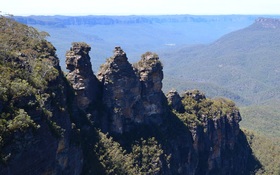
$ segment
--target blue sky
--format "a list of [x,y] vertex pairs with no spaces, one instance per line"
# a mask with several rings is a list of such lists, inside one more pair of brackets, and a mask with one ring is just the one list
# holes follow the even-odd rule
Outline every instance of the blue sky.
[[146,15],[169,14],[202,14],[206,15],[213,14],[280,14],[280,0],[0,0],[0,10],[3,13],[9,13],[15,15]]

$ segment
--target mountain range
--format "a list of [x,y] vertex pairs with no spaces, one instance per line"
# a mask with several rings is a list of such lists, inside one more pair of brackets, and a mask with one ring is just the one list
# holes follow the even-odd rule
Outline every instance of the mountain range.
[[[165,69],[168,75],[176,75],[176,77],[180,77],[177,81],[182,84],[182,88],[187,86],[192,83],[197,84],[208,92],[213,91],[219,87],[224,89],[214,95],[219,96],[227,96],[227,97],[244,104],[257,104],[266,102],[268,100],[279,99],[280,75],[279,66],[280,68],[280,54],[279,49],[280,45],[279,34],[280,30],[279,19],[274,19],[260,18],[251,25],[243,29],[238,30],[225,35],[211,44],[194,46],[181,48],[177,50],[173,50],[165,55],[163,54]],[[168,83],[168,78],[166,78],[167,85],[172,85],[172,83]],[[225,92],[225,88],[230,92]],[[236,94],[235,98],[232,94]]]
[[35,27],[39,30],[48,32],[51,36],[47,39],[52,42],[57,49],[57,54],[61,61],[63,70],[65,70],[64,59],[65,61],[65,51],[69,49],[67,44],[76,41],[84,41],[95,47],[90,54],[93,61],[94,59],[93,70],[97,72],[99,67],[107,58],[111,56],[111,47],[120,46],[126,50],[129,54],[129,58],[132,62],[136,62],[141,55],[147,51],[157,52],[169,48],[177,48],[183,45],[209,43],[214,41],[225,34],[245,27],[254,22],[259,16],[234,15],[216,16],[177,15],[164,15],[162,16],[31,16],[25,17],[15,16],[14,18],[19,22]]
[[205,92],[211,97],[223,96],[233,100],[239,104],[243,118],[243,122],[241,122],[241,126],[252,130],[277,140],[279,136],[280,125],[279,121],[280,117],[279,103],[280,95],[280,73],[279,69],[280,65],[280,54],[279,50],[280,46],[279,38],[280,28],[280,20],[277,18],[260,18],[247,27],[227,34],[215,41],[209,44],[184,47],[179,49],[166,52],[162,54],[163,58],[167,58],[163,61],[165,65],[166,76],[164,81],[165,89],[170,89],[176,85],[178,91],[182,91],[186,89],[199,89]]

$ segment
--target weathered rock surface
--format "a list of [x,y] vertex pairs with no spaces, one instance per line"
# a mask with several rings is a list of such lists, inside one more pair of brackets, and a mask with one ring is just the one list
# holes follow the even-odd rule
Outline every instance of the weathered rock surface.
[[[125,53],[120,47],[116,47],[113,55],[101,68],[97,78],[93,73],[89,55],[91,47],[85,43],[75,42],[66,54],[66,64],[69,72],[65,78],[60,68],[58,59],[55,54],[55,49],[50,43],[43,39],[45,34],[27,26],[19,24],[11,19],[0,16],[0,20],[4,26],[0,26],[1,38],[0,42],[3,46],[0,56],[1,81],[0,96],[0,174],[11,175],[33,175],[50,174],[55,175],[68,174],[75,175],[84,174],[88,175],[105,174],[145,174],[220,175],[249,174],[249,160],[252,153],[247,141],[238,124],[241,119],[239,112],[232,101],[224,99],[209,99],[197,90],[184,92],[182,99],[176,91],[172,91],[165,97],[162,91],[163,68],[158,56],[154,53],[148,52],[142,55],[141,60],[133,66],[129,63]],[[263,25],[271,22],[262,19]]]
[[68,75],[67,73],[67,78],[70,83],[77,94],[76,96],[77,98],[77,105],[78,105],[80,109],[84,109],[84,110],[89,107],[89,105],[93,103],[97,103],[97,96],[99,92],[98,85],[98,81],[93,73],[92,69],[92,65],[90,61],[90,58],[88,54],[91,49],[91,47],[85,43],[79,43],[75,42],[77,43],[73,43],[71,48],[69,49],[71,50],[66,53],[66,67],[69,71]]
[[[69,72],[66,77],[73,89],[69,90],[66,81],[62,81],[62,76],[49,84],[49,95],[44,102],[46,108],[52,115],[49,125],[45,122],[48,118],[41,117],[40,111],[31,109],[29,112],[41,127],[35,132],[29,131],[24,134],[15,133],[16,140],[12,146],[5,147],[4,152],[9,160],[8,166],[0,163],[0,174],[94,174],[98,160],[93,149],[99,139],[95,132],[97,128],[106,133],[107,132],[123,145],[132,146],[125,141],[130,140],[132,135],[138,135],[134,138],[144,138],[155,137],[163,150],[164,156],[160,157],[161,174],[204,175],[219,175],[249,174],[248,163],[252,153],[244,135],[238,126],[241,118],[238,110],[233,103],[225,100],[212,101],[206,98],[204,94],[197,90],[185,92],[182,98],[174,89],[165,96],[162,91],[163,68],[158,56],[150,52],[143,54],[141,60],[132,66],[129,62],[125,52],[119,47],[115,47],[114,55],[105,62],[101,67],[97,77],[93,73],[89,56],[90,46],[85,43],[74,43],[66,55],[66,62]],[[75,95],[71,101],[69,94]],[[0,112],[3,107],[0,101]],[[22,166],[18,166],[18,162],[22,162]],[[53,132],[48,131],[51,126]]]
[[177,91],[175,90],[170,90],[166,95],[168,102],[172,109],[176,110],[177,112],[181,113],[185,112],[185,110],[182,103],[181,98]]
[[197,90],[190,90],[192,91],[187,91],[183,94],[183,98],[190,98],[194,100],[191,103],[203,104],[206,109],[217,111],[214,113],[201,111],[201,105],[194,105],[195,110],[189,113],[195,113],[200,123],[194,125],[190,125],[190,129],[193,139],[193,146],[197,153],[198,159],[198,163],[196,171],[196,174],[227,174],[231,175],[238,174],[247,174],[249,173],[247,165],[251,158],[251,150],[245,138],[244,133],[240,130],[239,125],[241,118],[240,114],[233,102],[222,99],[217,99],[217,101],[210,101],[206,99],[205,95]]
[[102,65],[98,74],[98,79],[102,82],[103,88],[103,97],[102,102],[105,106],[107,112],[105,117],[110,121],[107,125],[109,131],[115,133],[122,133],[129,130],[129,128],[133,125],[132,123],[143,123],[143,117],[138,115],[137,110],[141,104],[141,88],[139,79],[131,64],[127,60],[126,54],[120,47],[116,47],[114,51],[113,57],[109,58],[106,63]]
[[240,120],[240,114],[236,110],[231,113],[218,117],[216,116],[212,119],[204,119],[205,121],[202,126],[197,127],[194,134],[194,147],[198,152],[201,158],[199,163],[199,167],[205,167],[198,170],[199,173],[206,174],[246,174],[246,168],[244,165],[248,164],[248,159],[250,152],[249,145],[243,140],[244,134],[240,130],[238,124]]
[[275,18],[259,18],[255,20],[255,24],[252,25],[257,25],[261,27],[266,28],[275,29],[280,28],[280,20]]
[[144,109],[142,112],[142,116],[143,114],[146,119],[146,120],[150,120],[156,122],[156,123],[160,123],[161,117],[159,117],[163,114],[164,108],[163,104],[165,96],[162,91],[163,68],[158,56],[155,53],[147,52],[143,54],[141,60],[136,64],[136,68],[139,75],[140,80],[142,89],[141,96],[143,103]]
[[149,52],[143,55],[141,60],[134,67],[129,63],[125,52],[119,47],[115,47],[115,49],[113,57],[109,58],[106,63],[102,65],[98,74],[98,79],[103,83],[103,103],[106,107],[107,111],[106,117],[109,118],[109,130],[113,133],[121,133],[129,131],[137,125],[143,123],[147,124],[151,123],[161,123],[160,115],[162,115],[164,109],[162,105],[165,97],[161,89],[162,87],[162,81],[163,77],[162,66],[157,55]]
[[240,130],[238,124],[241,119],[240,115],[237,109],[229,104],[231,110],[226,113],[220,112],[214,114],[210,116],[200,112],[201,107],[194,106],[193,114],[197,116],[200,122],[194,125],[186,126],[168,111],[167,103],[179,113],[184,114],[186,111],[181,100],[186,97],[194,100],[196,104],[205,103],[205,108],[213,102],[208,102],[206,96],[197,90],[185,92],[182,97],[175,91],[170,91],[166,98],[161,90],[163,77],[162,66],[157,55],[150,52],[144,53],[140,61],[132,66],[129,62],[125,52],[119,47],[115,47],[114,54],[111,58],[107,59],[106,63],[102,65],[98,74],[98,78],[102,85],[102,102],[104,109],[103,113],[99,116],[103,122],[101,126],[101,129],[112,134],[124,134],[129,133],[142,125],[147,125],[153,128],[159,128],[159,132],[165,135],[168,140],[163,143],[167,153],[171,155],[170,164],[171,168],[163,167],[163,174],[237,174],[246,174],[247,170],[244,165],[248,165],[248,159],[251,154],[250,149],[243,134]]
[[[48,88],[41,92],[40,97],[44,104],[42,106],[34,107],[27,107],[21,103],[17,104],[22,108],[24,108],[28,114],[40,127],[36,129],[31,128],[24,132],[19,130],[11,134],[7,142],[1,151],[1,155],[5,155],[5,162],[0,162],[0,174],[11,175],[19,175],[23,174],[28,175],[53,174],[70,174],[77,175],[81,174],[84,160],[83,156],[82,149],[79,143],[73,143],[73,136],[76,131],[72,127],[72,123],[70,119],[70,113],[67,104],[67,89],[66,91],[67,84],[65,83],[62,71],[58,68],[59,74],[58,78],[48,83]],[[35,98],[26,96],[24,102],[33,102]],[[57,64],[49,65],[51,66],[59,68]],[[56,61],[58,63],[58,58],[53,57]]]

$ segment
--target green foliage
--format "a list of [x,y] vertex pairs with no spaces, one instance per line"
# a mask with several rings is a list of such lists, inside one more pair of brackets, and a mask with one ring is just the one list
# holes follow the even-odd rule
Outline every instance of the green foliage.
[[263,167],[255,173],[257,174],[255,175],[279,175],[280,173],[280,161],[279,163],[280,157],[280,139],[267,137],[263,135],[258,134],[252,131],[246,130],[244,130],[245,135],[246,133],[247,139],[252,149],[254,154],[258,159],[262,165]]
[[138,172],[137,174],[145,175],[149,175],[160,174],[162,166],[161,159],[164,158],[168,161],[169,158],[167,156],[163,157],[164,153],[161,147],[158,143],[154,137],[146,139],[145,141],[142,137],[139,143],[138,141],[135,145],[132,146],[132,153],[131,153],[134,160],[134,165],[138,168]]
[[201,122],[195,114],[191,114],[184,112],[186,113],[179,113],[174,110],[173,109],[173,113],[182,121],[188,126],[191,127],[195,127],[202,124]]
[[161,159],[169,160],[171,158],[168,156],[164,156],[163,151],[160,144],[159,145],[155,138],[142,139],[131,146],[131,152],[129,153],[121,147],[119,143],[113,140],[113,138],[99,131],[99,135],[100,139],[95,146],[94,150],[97,155],[100,162],[104,169],[106,174],[126,174],[131,175],[129,174],[149,175],[160,174],[162,166]]
[[48,42],[44,38],[49,35],[45,32],[39,32],[34,28],[18,23],[9,17],[0,16],[0,108],[0,157],[3,161],[4,157],[1,153],[3,148],[7,143],[7,139],[12,140],[15,132],[24,132],[30,129],[38,129],[40,126],[35,122],[30,114],[31,109],[41,115],[51,122],[49,122],[52,130],[61,135],[63,131],[61,127],[51,120],[52,112],[47,110],[51,95],[51,92],[48,91],[49,84],[57,79],[59,75],[59,71],[57,68],[58,61],[55,55],[55,48]]
[[64,129],[55,122],[50,120],[49,118],[47,121],[51,131],[57,138],[61,138],[65,136],[64,135],[65,129]]
[[256,105],[241,107],[240,110],[242,118],[242,122],[239,124],[244,128],[252,130],[260,134],[273,138],[280,138],[280,109],[279,107],[280,101],[277,101],[273,100],[261,105]]
[[[163,54],[169,59],[164,63],[168,66],[165,67],[166,78],[166,82],[171,89],[170,85],[181,84],[181,88],[187,87],[188,85],[194,88],[204,89],[207,94],[213,93],[217,96],[225,96],[245,105],[251,103],[256,104],[261,103],[265,100],[274,99],[280,99],[276,89],[279,93],[279,69],[280,63],[279,59],[280,53],[278,49],[280,45],[280,39],[278,34],[280,30],[279,27],[274,28],[264,27],[260,28],[252,25],[244,29],[227,34],[211,44],[196,46],[184,47],[168,53]],[[176,81],[172,80],[175,77],[181,77]],[[213,85],[220,89],[214,89]],[[244,98],[238,100],[238,96]],[[185,89],[179,89],[180,91]]]
[[28,128],[30,127],[35,128],[39,128],[40,126],[34,123],[34,122],[28,114],[23,110],[25,109],[18,109],[20,110],[16,111],[15,117],[11,120],[8,120],[7,123],[7,129],[11,132],[18,130],[23,131]]
[[141,60],[134,64],[133,66],[136,68],[145,67],[147,68],[150,67],[162,67],[162,64],[160,60],[159,61],[159,56],[155,53],[149,52],[147,52],[141,55]]
[[268,175],[280,175],[280,162],[279,164],[280,156],[280,116],[279,101],[272,100],[260,105],[254,105],[245,107],[241,107],[242,122],[240,124],[244,129],[251,147],[255,156],[256,156],[263,166],[264,167],[255,174],[259,175],[261,174]]
[[5,162],[7,156],[2,153],[2,147],[5,146],[6,142],[6,138],[11,137],[12,134],[16,132],[23,132],[29,129],[36,129],[40,128],[40,125],[36,124],[27,113],[24,109],[16,109],[18,110],[13,110],[14,113],[1,113],[0,120],[0,162]]
[[46,41],[44,39],[45,36],[49,35],[45,32],[39,33],[35,28],[24,25],[19,23],[8,17],[0,16],[0,33],[1,45],[0,50],[6,52],[8,51],[8,56],[9,54],[13,55],[17,55],[17,51],[19,51],[29,56],[40,53],[39,55],[43,54],[45,52],[54,53],[52,50],[54,49],[53,46]]
[[30,96],[35,93],[35,89],[25,80],[17,78],[14,78],[16,79],[12,80],[9,86],[10,86],[10,94],[11,94],[13,99],[21,97],[26,97]]
[[[60,51],[60,58],[64,57],[64,50],[68,49],[68,44],[74,40],[82,40],[91,43],[92,39],[96,41],[102,41],[94,43],[96,50],[94,60],[96,67],[104,61],[96,58],[105,58],[111,55],[110,49],[114,46],[123,43],[123,49],[135,51],[129,53],[131,59],[136,58],[145,50],[151,49],[155,50],[163,45],[163,41],[174,41],[176,48],[172,47],[172,52],[160,54],[165,65],[165,74],[164,87],[166,91],[173,87],[180,88],[179,91],[183,91],[185,87],[201,89],[212,97],[217,96],[224,96],[244,105],[255,103],[259,104],[268,99],[279,99],[279,53],[279,29],[272,30],[268,29],[256,30],[255,26],[232,33],[209,45],[179,48],[178,44],[186,44],[186,41],[195,41],[199,43],[208,42],[230,31],[245,27],[252,23],[257,16],[222,16],[206,17],[182,16],[178,15],[174,23],[164,17],[152,17],[154,21],[150,22],[150,17],[146,18],[148,23],[133,23],[138,17],[127,17],[118,19],[123,17],[108,17],[108,21],[112,21],[111,30],[104,30],[109,25],[99,25],[87,23],[95,21],[105,22],[101,20],[91,20],[83,17],[79,19],[75,17],[26,17],[34,21],[39,21],[36,26],[50,32],[54,37],[50,38]],[[4,102],[11,98],[8,85],[11,81],[14,72],[8,69],[16,67],[14,58],[21,53],[35,58],[37,53],[25,45],[19,53],[10,48],[17,48],[17,46],[27,44],[31,45],[35,41],[30,41],[28,37],[10,37],[8,33],[16,34],[25,31],[36,40],[47,35],[43,33],[39,34],[31,29],[12,32],[18,24],[11,24],[10,19],[0,24],[1,30],[6,27],[5,32],[0,33],[0,58],[1,64],[10,65],[1,67],[0,90],[0,99]],[[240,125],[255,130],[271,138],[277,139],[279,135],[279,101],[273,104],[257,105],[241,108],[243,120]],[[201,122],[199,116],[206,114],[211,117],[203,108],[197,111],[201,105],[191,101],[188,108],[191,113],[178,114],[183,121],[196,124]],[[40,72],[33,72],[27,83],[38,89],[44,89],[47,83],[41,77]],[[231,109],[222,102],[217,102],[210,105],[214,108],[210,114],[216,112],[215,116],[223,114]],[[65,25],[62,21],[68,21],[79,20],[79,25]],[[46,101],[38,96],[38,100],[42,105]],[[48,26],[46,21],[57,21],[49,24],[56,26]],[[43,50],[39,43],[35,50]],[[10,112],[6,113],[6,118],[12,118]],[[183,18],[192,22],[180,22]],[[3,103],[5,108],[13,105]],[[119,31],[125,31],[120,38]],[[26,78],[17,77],[22,81]],[[160,21],[170,21],[164,24]],[[166,31],[173,31],[167,35]],[[43,58],[48,54],[41,54]],[[2,80],[2,76],[9,77]],[[9,76],[3,75],[8,72]],[[186,28],[191,29],[186,32]]]
[[[24,109],[18,109],[20,110],[16,110],[14,114],[7,113],[3,113],[1,114],[0,125],[0,135],[2,138],[2,142],[4,142],[4,137],[8,134],[17,131],[23,131],[29,128],[39,128],[40,126],[35,123],[30,117]],[[14,116],[12,119],[8,119],[13,115]]]
[[185,95],[185,96],[182,100],[183,106],[184,104],[185,112],[183,113],[179,113],[173,110],[174,115],[175,114],[188,126],[194,127],[198,125],[202,125],[205,121],[206,118],[212,119],[230,115],[233,113],[238,112],[238,108],[236,107],[234,102],[228,99],[223,98],[219,98],[213,99],[205,98],[204,94],[199,94],[201,93],[197,90],[192,90],[194,91],[190,91],[192,95]]
[[95,151],[98,156],[99,160],[101,163],[107,175],[108,174],[137,174],[136,171],[137,171],[135,167],[133,165],[133,160],[131,155],[129,154],[124,150],[123,149],[118,142],[113,141],[112,137],[109,137],[101,132],[99,132],[100,140],[95,146]]

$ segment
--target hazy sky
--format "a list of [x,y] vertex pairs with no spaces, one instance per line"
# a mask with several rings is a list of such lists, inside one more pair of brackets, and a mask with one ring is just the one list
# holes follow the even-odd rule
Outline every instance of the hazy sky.
[[15,15],[87,15],[122,15],[153,14],[280,14],[280,0],[0,0],[0,10],[3,13],[9,13]]

